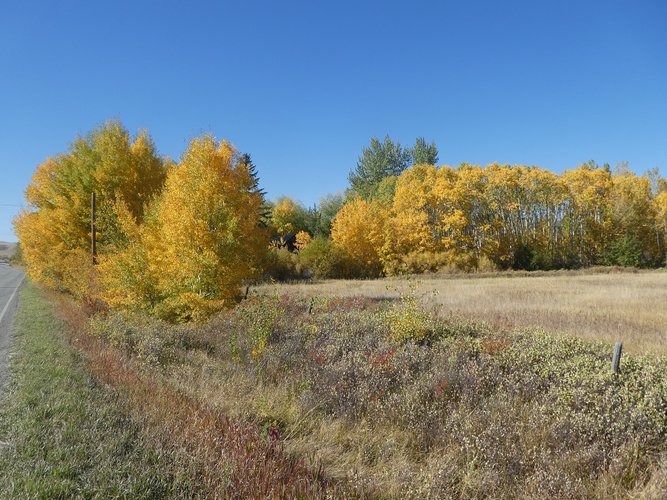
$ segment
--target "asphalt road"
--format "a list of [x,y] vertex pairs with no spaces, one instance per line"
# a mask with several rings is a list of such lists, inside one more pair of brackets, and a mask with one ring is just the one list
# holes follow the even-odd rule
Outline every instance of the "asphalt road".
[[24,278],[24,273],[20,270],[0,262],[0,398],[2,396],[7,375],[7,368],[8,356],[11,340],[11,330],[14,314],[16,310],[18,301],[17,297],[19,288]]

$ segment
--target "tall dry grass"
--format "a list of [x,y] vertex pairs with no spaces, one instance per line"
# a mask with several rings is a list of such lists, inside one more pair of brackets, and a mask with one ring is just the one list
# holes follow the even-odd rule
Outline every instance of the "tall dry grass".
[[362,296],[380,300],[397,298],[409,292],[412,286],[422,304],[442,316],[451,316],[487,322],[491,327],[506,329],[529,327],[542,329],[551,333],[574,335],[588,340],[621,341],[628,352],[667,354],[667,271],[646,272],[578,272],[529,273],[505,274],[482,277],[463,275],[441,277],[427,274],[416,278],[390,278],[375,280],[331,280],[309,284],[300,283],[263,285],[255,289],[258,293],[285,294],[306,297]]

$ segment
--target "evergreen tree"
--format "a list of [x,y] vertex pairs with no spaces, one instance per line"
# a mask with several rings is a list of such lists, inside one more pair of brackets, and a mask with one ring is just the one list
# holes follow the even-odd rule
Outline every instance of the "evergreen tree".
[[317,229],[317,235],[330,236],[332,222],[345,203],[345,198],[343,194],[339,193],[335,194],[329,194],[321,198],[319,206],[319,217]]
[[387,135],[382,143],[375,136],[371,140],[369,147],[363,149],[362,154],[358,159],[356,169],[348,175],[352,191],[366,200],[373,198],[378,185],[386,176],[399,175],[410,165],[411,152],[403,148],[398,142],[394,143]]
[[413,165],[425,164],[428,165],[436,165],[439,159],[438,156],[438,150],[435,141],[428,145],[423,137],[420,137],[416,139],[415,147],[411,151],[412,161]]
[[255,193],[262,197],[262,208],[260,216],[259,225],[262,227],[268,227],[273,206],[266,199],[266,192],[259,187],[259,176],[256,167],[251,158],[250,154],[244,153],[239,156],[239,164],[246,168],[250,177],[252,180],[252,185],[249,190],[250,193]]

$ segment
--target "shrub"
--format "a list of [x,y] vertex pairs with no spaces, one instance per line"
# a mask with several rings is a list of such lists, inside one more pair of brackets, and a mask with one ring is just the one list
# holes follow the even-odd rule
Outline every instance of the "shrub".
[[606,265],[618,265],[626,267],[639,267],[643,264],[642,259],[642,251],[640,246],[632,237],[625,236],[617,240],[612,243],[604,259]]
[[482,255],[478,260],[477,269],[475,269],[479,272],[495,272],[499,271],[499,267],[488,257],[486,255]]
[[266,273],[269,277],[279,281],[286,281],[303,279],[305,275],[301,260],[300,255],[289,251],[287,248],[272,248],[267,259],[267,268]]
[[180,359],[186,350],[199,345],[191,340],[185,327],[173,327],[159,320],[148,317],[134,317],[132,321],[128,321],[126,317],[118,313],[113,313],[104,318],[99,316],[92,318],[90,322],[90,330],[92,334],[103,339],[110,345],[134,357],[144,366],[164,367]]
[[428,338],[434,329],[433,319],[418,305],[415,297],[408,297],[397,303],[391,306],[385,313],[384,318],[389,328],[390,336],[392,340],[397,342],[412,341],[422,341]]
[[475,270],[478,266],[478,258],[473,253],[467,252],[451,251],[434,252],[426,251],[415,251],[403,256],[391,256],[383,261],[385,273],[390,275],[405,274],[419,274],[427,272],[454,273],[469,272]]
[[301,264],[311,272],[313,277],[320,279],[333,278],[340,278],[344,276],[345,262],[345,254],[330,239],[323,237],[315,237],[299,254]]

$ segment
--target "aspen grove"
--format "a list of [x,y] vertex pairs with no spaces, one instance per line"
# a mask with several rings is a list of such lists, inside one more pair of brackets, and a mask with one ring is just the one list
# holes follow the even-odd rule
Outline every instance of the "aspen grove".
[[[327,198],[327,207],[308,209],[289,199],[281,199],[273,208],[268,205],[249,156],[240,154],[230,143],[205,136],[193,140],[179,163],[160,157],[150,136],[144,131],[133,138],[119,122],[110,121],[73,143],[67,153],[50,158],[38,167],[25,193],[29,207],[14,220],[28,274],[33,280],[68,293],[90,304],[142,311],[175,322],[203,319],[238,300],[245,282],[270,277],[295,277],[276,269],[286,261],[296,270],[297,277],[365,277],[444,270],[537,269],[576,268],[597,265],[656,267],[664,265],[667,230],[667,182],[657,176],[639,176],[625,168],[615,172],[590,162],[558,174],[536,167],[493,164],[485,167],[466,164],[455,167],[417,164],[405,169],[409,157],[398,156],[402,166],[364,185],[363,193],[350,189],[340,198]],[[90,196],[97,193],[97,259],[91,258]],[[419,139],[411,158],[437,162],[437,150]],[[297,243],[291,248],[280,248],[292,233]]]

